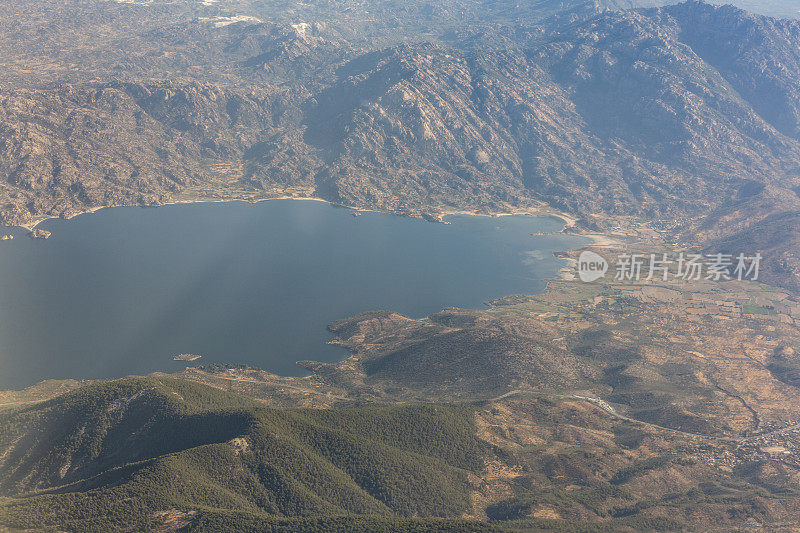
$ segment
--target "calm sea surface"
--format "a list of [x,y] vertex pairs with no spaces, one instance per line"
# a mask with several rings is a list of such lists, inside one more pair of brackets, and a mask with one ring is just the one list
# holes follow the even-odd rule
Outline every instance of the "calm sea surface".
[[552,256],[553,251],[581,247],[587,240],[564,235],[534,236],[530,233],[558,231],[561,222],[549,218],[452,216],[446,225],[370,212],[354,218],[349,210],[314,201],[274,200],[257,204],[233,203],[177,205],[152,209],[130,208],[106,209],[68,221],[48,220],[39,226],[54,233],[49,240],[30,240],[24,230],[5,230],[16,239],[0,243],[0,388],[21,388],[47,378],[104,378],[182,369],[186,364],[171,359],[180,353],[202,354],[199,363],[247,363],[281,374],[303,374],[294,362],[303,359],[335,361],[347,354],[342,348],[325,344],[332,336],[325,328],[330,322],[367,310],[388,309],[419,318],[448,306],[481,308],[485,301],[513,293],[535,293],[544,289],[543,279],[554,276],[563,264]]

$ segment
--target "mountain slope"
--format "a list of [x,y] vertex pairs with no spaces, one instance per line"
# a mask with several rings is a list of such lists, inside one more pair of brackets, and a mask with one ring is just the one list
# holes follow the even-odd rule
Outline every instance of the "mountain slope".
[[[657,334],[638,352],[629,339],[637,336],[612,318],[607,331],[596,327],[569,334],[568,348],[602,369],[601,384],[559,383],[549,393],[542,383],[562,362],[541,357],[540,376],[525,376],[519,387],[535,386],[537,392],[510,391],[489,400],[480,367],[467,363],[458,383],[475,402],[470,405],[403,405],[329,409],[270,409],[252,399],[179,379],[157,376],[92,384],[45,402],[0,412],[0,526],[61,531],[155,530],[164,531],[467,531],[572,530],[613,531],[700,530],[741,525],[773,530],[795,521],[799,511],[795,481],[800,467],[792,456],[772,452],[767,446],[795,446],[785,425],[796,397],[797,356],[786,350],[774,356],[768,370],[742,358],[747,368],[719,373],[713,366],[730,364],[730,357],[707,351],[702,361],[674,343],[668,350]],[[412,335],[433,334],[437,328],[491,329],[520,337],[564,340],[562,328],[588,327],[564,316],[557,322],[525,316],[533,301],[520,297],[508,299],[509,313],[454,310],[431,317],[427,323],[380,314],[338,324],[351,341],[361,337],[366,352],[371,344],[419,343]],[[361,383],[371,387],[383,378],[388,393],[419,385],[400,372]],[[721,333],[718,324],[708,324],[694,334],[721,336],[736,344],[740,323]],[[644,305],[634,312],[641,329],[652,323],[654,308]],[[446,350],[424,354],[435,375],[442,375],[436,362],[450,359]],[[451,383],[428,384],[428,392],[452,395]],[[593,396],[606,388],[614,408]],[[235,374],[223,371],[221,388],[230,387]],[[299,397],[309,398],[301,389],[308,378],[297,378]],[[630,307],[630,297],[621,297],[619,312]],[[353,360],[334,365],[352,373]],[[331,373],[315,377],[323,389]],[[456,355],[463,337],[448,345]],[[481,355],[492,360],[491,345]],[[752,435],[753,422],[764,426]],[[410,329],[396,330],[401,321]],[[513,376],[513,367],[500,370]]]
[[[257,199],[299,191],[344,204],[407,213],[462,209],[497,211],[546,203],[577,215],[600,213],[664,219],[676,225],[723,206],[720,189],[732,192],[768,186],[789,191],[800,184],[800,110],[797,106],[800,75],[800,22],[779,21],[733,8],[690,2],[664,8],[617,12],[586,9],[537,22],[505,22],[462,26],[461,34],[382,47],[349,41],[328,27],[284,26],[250,20],[234,23],[184,21],[167,54],[185,72],[186,43],[212,42],[215,55],[196,57],[213,83],[181,75],[169,83],[152,77],[179,67],[153,63],[153,54],[128,58],[141,72],[125,67],[127,81],[91,81],[80,75],[72,83],[27,89],[0,88],[0,128],[6,141],[0,146],[0,214],[5,223],[22,223],[48,216],[66,216],[105,205],[153,205],[176,200],[235,198]],[[174,29],[162,28],[155,41],[169,40]],[[231,66],[218,72],[220,60]]]
[[437,406],[335,411],[278,411],[266,409],[254,401],[181,380],[143,378],[122,380],[83,388],[42,404],[0,416],[3,431],[0,460],[1,494],[11,497],[0,504],[0,523],[22,527],[58,527],[70,529],[95,529],[105,522],[116,528],[147,525],[159,512],[188,507],[214,513],[232,512],[249,514],[252,518],[351,515],[381,515],[387,517],[457,517],[468,512],[468,473],[480,468],[485,447],[475,439],[469,408]]
[[695,53],[719,72],[758,114],[785,136],[800,139],[800,53],[797,43],[800,38],[800,22],[784,20],[777,20],[750,14],[728,6],[717,8],[700,2],[666,8],[663,13],[680,24],[680,39],[692,48]]
[[585,361],[549,341],[558,332],[541,321],[527,318],[497,321],[479,312],[464,312],[448,310],[423,320],[412,320],[393,313],[368,313],[332,324],[330,328],[338,337],[338,342],[356,353],[365,374],[364,384],[411,388],[435,398],[468,398],[497,396],[517,388],[533,387],[539,390],[559,390],[565,387],[579,387],[598,377],[598,371]]

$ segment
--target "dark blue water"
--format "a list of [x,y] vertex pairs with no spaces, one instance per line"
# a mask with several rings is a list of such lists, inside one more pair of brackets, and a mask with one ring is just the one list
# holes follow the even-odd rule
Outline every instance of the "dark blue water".
[[302,374],[294,362],[303,359],[334,361],[347,355],[342,348],[325,344],[331,337],[325,327],[331,322],[366,310],[389,309],[412,316],[424,316],[448,306],[481,307],[485,301],[512,293],[537,293],[562,265],[551,251],[578,247],[586,241],[562,235],[532,237],[533,232],[558,231],[560,224],[555,218],[450,216],[450,226],[371,212],[354,218],[349,211],[320,202],[277,200],[252,205],[243,203],[177,205],[154,209],[124,208],[106,209],[68,221],[48,220],[39,226],[54,233],[49,240],[30,240],[23,230],[11,230],[16,239],[0,243],[0,388],[20,388],[46,378],[103,378],[181,369],[187,364],[171,360],[178,353],[201,354],[200,363],[245,363],[283,374]]

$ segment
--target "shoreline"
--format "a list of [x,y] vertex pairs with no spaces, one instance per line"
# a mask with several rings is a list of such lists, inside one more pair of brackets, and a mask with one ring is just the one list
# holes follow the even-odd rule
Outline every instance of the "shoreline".
[[69,216],[48,216],[35,218],[27,223],[16,225],[9,225],[4,227],[11,228],[21,228],[31,232],[40,224],[49,220],[71,220],[82,215],[94,213],[102,210],[116,208],[136,208],[147,209],[188,204],[206,204],[235,202],[239,202],[255,204],[272,200],[286,200],[284,199],[318,201],[328,203],[332,205],[339,205],[317,197],[285,195],[267,198],[261,198],[254,200],[233,198],[227,199],[174,200],[154,205],[139,205],[133,204],[127,205],[110,205],[93,207],[73,214]]
[[[97,382],[113,381],[119,379],[124,379],[125,375],[116,377],[84,379],[80,378],[46,378],[19,389],[0,389],[0,398],[18,395],[41,388],[47,384],[55,384],[61,387],[68,383],[74,383],[82,385]],[[459,215],[491,217],[514,216],[548,216],[561,219],[565,224],[561,231],[548,233],[548,235],[565,235],[589,237],[593,242],[595,238],[609,242],[615,242],[610,237],[598,234],[589,235],[569,234],[563,231],[570,226],[564,219],[551,212],[544,212],[534,213],[530,211],[497,214],[475,213],[460,211],[448,214]],[[542,289],[531,294],[547,294],[551,289],[551,281],[574,279],[574,276],[565,276],[565,272],[573,271],[575,261],[568,258],[559,258],[556,254],[581,250],[594,244],[589,245],[566,251],[553,251],[552,254],[565,263],[563,267],[557,269],[552,276],[541,279],[544,283]],[[253,367],[277,379],[286,380],[307,378],[314,375],[314,370],[306,369],[310,371],[307,375],[297,376],[279,374],[267,369]],[[175,371],[158,370],[142,376],[161,375],[176,376],[186,371],[197,369],[192,366],[187,366],[183,369]],[[248,203],[257,203],[261,201],[284,199],[320,201],[339,207],[351,208],[337,204],[318,198],[289,197],[270,198]],[[179,201],[161,205],[172,205],[201,203],[248,202],[245,200],[218,200],[209,202]],[[332,364],[341,364],[353,357],[353,353],[345,347],[346,353],[339,360]],[[45,401],[52,396],[24,402],[32,404]],[[113,207],[140,207],[138,206],[104,206],[90,211],[91,212]],[[17,402],[0,402],[0,409],[8,407]],[[173,361],[189,363],[195,360],[173,358]],[[374,210],[357,210],[363,212],[371,212],[389,214],[397,214]],[[332,339],[325,344],[337,344],[336,339]],[[487,300],[482,308],[491,307]],[[482,309],[477,307],[466,307],[463,309]],[[453,307],[444,306],[442,311]],[[500,295],[499,299],[511,295]],[[427,317],[410,317],[416,319]],[[295,362],[298,366],[300,361]],[[200,359],[202,355],[195,358]]]
[[[453,209],[436,212],[443,217],[463,215],[497,218],[511,216],[545,217],[559,220],[561,228],[547,233],[549,235],[566,235],[578,237],[582,235],[570,233],[566,231],[576,219],[568,215],[559,213],[546,206],[531,206],[500,212],[488,213],[484,211],[461,209]],[[207,200],[181,199],[151,207],[188,204],[212,204],[228,202],[237,202],[254,204],[271,200],[306,200],[325,203],[356,212],[369,212],[396,215],[407,217],[419,218],[430,221],[417,214],[405,214],[395,213],[373,209],[361,209],[332,202],[321,198],[302,195],[287,195],[279,196],[254,200],[230,199],[213,199]],[[564,268],[569,268],[568,264],[561,264],[552,274],[543,279],[544,285],[533,294],[546,293],[549,288],[549,281],[561,279]],[[68,220],[83,214],[88,214],[115,207],[149,207],[151,206],[106,206],[96,207],[61,220]],[[34,228],[40,223],[55,217],[47,217],[27,226]],[[576,243],[575,249],[579,250],[592,244]],[[351,354],[343,354],[340,362],[346,360]],[[492,295],[501,299],[505,294]],[[29,386],[34,387],[43,381],[39,381]],[[557,255],[560,250],[553,250],[552,254]],[[476,305],[474,309],[482,309],[482,305]],[[12,226],[18,228],[29,228],[26,226]],[[445,301],[443,309],[448,308]],[[63,381],[56,377],[54,381]]]
[[[622,243],[609,235],[597,233],[571,233],[567,231],[578,219],[570,215],[556,211],[548,206],[533,206],[504,211],[492,212],[464,209],[452,209],[436,211],[436,220],[423,216],[426,213],[403,213],[374,209],[364,209],[337,203],[314,196],[294,195],[284,195],[266,198],[252,199],[226,198],[222,199],[180,199],[152,206],[128,205],[115,205],[94,207],[74,214],[68,217],[44,217],[26,225],[6,226],[8,228],[20,228],[32,232],[40,223],[53,219],[70,220],[81,215],[94,213],[104,209],[123,207],[155,208],[175,205],[231,203],[235,202],[255,204],[272,200],[294,200],[319,202],[360,213],[375,213],[422,219],[431,223],[448,223],[442,220],[450,216],[471,216],[493,218],[513,216],[546,217],[557,219],[563,224],[560,230],[533,235],[565,235],[587,238],[591,243],[569,250],[559,250],[552,252],[554,256],[561,253],[577,251],[594,246],[615,246]],[[572,279],[564,274],[574,269],[574,260],[556,257],[565,263],[562,267],[557,269],[552,276],[544,279],[544,286],[537,294],[549,292],[551,281]],[[0,390],[0,396],[14,392],[18,393],[25,390],[35,388],[47,382],[62,382],[73,381],[73,378],[49,378],[37,382],[19,390]],[[293,377],[276,374],[266,370],[269,374],[286,379]],[[105,379],[93,379],[88,381],[106,381],[120,378],[107,378]],[[347,360],[352,354],[347,354],[339,362]],[[509,295],[499,295],[500,298]]]
[[[578,219],[571,215],[555,210],[547,205],[513,208],[508,211],[488,212],[476,209],[433,209],[429,211],[411,212],[401,212],[370,208],[363,208],[334,202],[316,196],[284,194],[278,196],[254,199],[238,198],[178,199],[155,205],[113,205],[92,207],[68,216],[47,216],[35,218],[24,224],[4,226],[8,228],[20,228],[32,233],[40,224],[49,220],[71,220],[85,214],[90,214],[106,209],[128,207],[145,209],[188,204],[207,204],[240,202],[254,204],[276,200],[289,200],[312,201],[326,203],[332,206],[351,210],[360,213],[378,213],[425,220],[432,223],[446,223],[443,218],[460,215],[496,218],[511,216],[549,217],[559,219],[564,225],[560,231],[548,233],[553,235],[560,234],[567,234],[567,229],[574,226]],[[572,235],[588,238],[592,241],[591,246],[613,246],[622,244],[608,235],[597,233],[576,233]]]

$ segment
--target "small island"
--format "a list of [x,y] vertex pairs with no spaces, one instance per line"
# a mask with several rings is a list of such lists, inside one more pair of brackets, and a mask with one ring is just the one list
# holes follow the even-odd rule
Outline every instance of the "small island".
[[6,241],[11,240],[15,237],[13,235],[9,234],[5,234],[1,236],[0,237],[0,241]]
[[443,215],[438,213],[423,212],[420,216],[425,220],[429,222],[443,224],[449,224],[449,222],[445,221]]
[[47,239],[51,236],[51,232],[46,230],[37,228],[32,230],[29,234],[29,237],[36,239]]
[[189,362],[197,360],[201,358],[203,356],[194,354],[183,353],[175,356],[173,358],[174,361],[184,361]]

